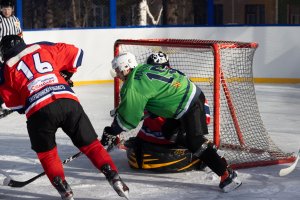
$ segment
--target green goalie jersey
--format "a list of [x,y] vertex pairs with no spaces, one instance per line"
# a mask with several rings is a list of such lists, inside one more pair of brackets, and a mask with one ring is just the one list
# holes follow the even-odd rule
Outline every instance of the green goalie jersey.
[[179,70],[164,68],[160,66],[154,66],[145,64],[141,64],[134,68],[127,78],[121,89],[121,101],[117,111],[117,121],[119,126],[126,131],[133,129],[139,124],[144,114],[144,109],[158,116],[178,119],[183,115],[196,95],[196,91],[200,90],[182,73]]

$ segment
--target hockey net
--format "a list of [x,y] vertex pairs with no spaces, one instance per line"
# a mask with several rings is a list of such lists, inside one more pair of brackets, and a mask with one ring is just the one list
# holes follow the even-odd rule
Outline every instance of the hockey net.
[[[137,56],[137,63],[145,63],[148,56],[153,52],[162,51],[168,55],[171,67],[179,70],[183,72],[196,84],[201,88],[209,102],[211,114],[211,122],[209,126],[209,138],[219,149],[224,151],[229,164],[234,168],[239,168],[270,165],[291,162],[296,159],[290,154],[285,153],[277,147],[268,134],[262,122],[256,98],[253,77],[252,65],[255,51],[258,46],[256,43],[250,43],[227,41],[182,40],[174,39],[154,39],[150,40],[117,40],[114,49],[114,55],[124,52],[130,52]],[[115,108],[119,103],[120,80],[115,78],[114,84],[115,94]],[[128,138],[136,135],[140,127],[122,135]]]

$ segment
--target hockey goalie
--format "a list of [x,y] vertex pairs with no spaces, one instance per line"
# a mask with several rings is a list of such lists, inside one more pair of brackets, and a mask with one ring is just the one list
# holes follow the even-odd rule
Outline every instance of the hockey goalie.
[[[145,111],[145,116],[148,116],[144,120],[141,128],[136,137],[130,137],[125,143],[127,154],[128,162],[131,168],[150,170],[160,172],[180,172],[192,170],[201,170],[206,166],[198,159],[194,159],[192,153],[186,148],[185,139],[185,134],[182,127],[169,128],[169,125],[163,117],[156,116]],[[158,52],[150,55],[147,60],[147,64],[158,65],[168,68],[170,68],[168,56],[162,52]],[[210,118],[209,107],[206,100],[205,107],[207,125],[210,123]]]

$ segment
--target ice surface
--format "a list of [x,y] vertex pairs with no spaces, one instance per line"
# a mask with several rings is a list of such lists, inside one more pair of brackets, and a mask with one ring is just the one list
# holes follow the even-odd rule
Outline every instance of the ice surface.
[[[234,192],[224,194],[218,189],[219,178],[209,171],[197,171],[172,174],[158,174],[142,171],[135,171],[129,168],[125,152],[115,149],[111,154],[119,169],[122,177],[129,187],[131,200],[214,200],[218,199],[259,200],[271,199],[276,200],[300,199],[299,185],[300,181],[300,163],[296,168],[294,172],[284,177],[278,177],[279,170],[287,166],[288,164],[237,170],[240,178],[244,184]],[[296,152],[300,146],[300,85],[255,85],[260,112],[266,128],[277,145],[286,152]],[[24,116],[14,113],[9,116],[0,120],[0,183],[6,178],[1,173],[1,169],[7,173],[16,180],[22,181],[30,178],[43,171],[35,154],[31,149],[26,127],[26,120]],[[85,157],[81,156],[65,166],[66,177],[74,192],[75,200],[108,200],[121,199],[109,185],[102,174],[97,171]],[[109,112],[113,107],[113,84],[108,84],[95,85],[75,87],[74,90],[80,99],[85,110],[100,136],[104,127],[112,122]],[[39,199],[48,200],[60,199],[57,192],[51,185],[45,176],[22,188],[12,188],[0,185],[0,199],[11,200]],[[57,133],[57,142],[60,155],[62,160],[74,154],[78,151],[72,144],[68,137],[60,130]]]

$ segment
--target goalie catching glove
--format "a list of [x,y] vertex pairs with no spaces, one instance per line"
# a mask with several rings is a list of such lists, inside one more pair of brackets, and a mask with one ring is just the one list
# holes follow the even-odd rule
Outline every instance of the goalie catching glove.
[[117,135],[112,135],[111,127],[108,126],[104,128],[101,140],[101,144],[105,147],[106,147],[107,151],[111,150],[113,147],[118,145],[120,141],[119,136]]

